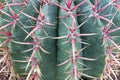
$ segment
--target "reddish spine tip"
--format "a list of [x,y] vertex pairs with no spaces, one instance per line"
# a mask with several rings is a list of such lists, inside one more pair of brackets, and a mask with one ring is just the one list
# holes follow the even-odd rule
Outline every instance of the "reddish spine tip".
[[95,12],[96,11],[96,7],[94,6],[93,5],[92,10]]
[[117,0],[113,0],[113,3],[117,3],[119,1]]

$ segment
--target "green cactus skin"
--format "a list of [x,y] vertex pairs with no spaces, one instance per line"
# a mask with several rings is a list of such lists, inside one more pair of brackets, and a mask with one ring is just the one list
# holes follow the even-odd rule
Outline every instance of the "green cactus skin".
[[[31,51],[29,52],[21,53],[21,52],[29,49],[33,47],[32,46],[19,44],[18,43],[10,42],[9,49],[10,47],[12,62],[13,62],[13,66],[15,70],[18,74],[22,76],[26,75],[25,71],[27,63],[28,62],[23,62],[21,61],[26,61],[27,59],[25,58],[28,58],[31,54],[32,52]],[[35,26],[35,21],[29,18],[22,14],[20,14],[19,19],[19,21],[16,25],[12,33],[13,34],[12,37],[13,37],[12,39],[19,42],[24,42],[25,37],[27,36],[27,33],[21,29],[24,28],[26,26]],[[37,17],[38,15],[32,5],[32,3],[28,3],[26,7],[25,5],[25,9],[22,11],[25,13],[30,13],[28,14],[34,17]],[[37,5],[35,5],[38,9],[39,7],[39,3],[35,0],[34,3]],[[25,42],[31,42],[34,41],[30,38],[28,38]],[[28,28],[25,28],[26,31],[30,32],[31,30],[30,28],[26,29]],[[21,62],[18,61],[20,60]]]
[[[57,69],[57,80],[63,80],[67,79],[68,80],[76,80],[72,74],[71,76],[72,72],[70,75],[70,71],[73,70],[73,63],[72,61],[68,61],[66,64],[60,65],[59,64],[61,64],[70,59],[70,56],[72,60],[72,51],[73,53],[72,49],[72,45],[71,42],[64,43],[68,40],[70,39],[68,38],[69,39],[65,38],[62,39],[58,39],[57,46],[58,47],[57,52],[57,61],[58,65],[59,65]],[[66,35],[70,33],[68,29],[65,25],[66,23],[69,27],[69,29],[72,25],[72,19],[71,17],[68,17],[64,18],[60,18],[59,23],[58,32],[58,36],[61,37]],[[81,49],[81,44],[77,42],[75,42],[75,50],[76,52]],[[61,16],[65,16],[67,15],[65,11],[61,9],[60,9],[59,13],[59,17]],[[79,63],[80,61],[83,62],[80,60],[78,59],[76,63],[76,67],[77,65],[78,69],[81,69],[82,67]],[[78,30],[77,29],[75,33],[78,33],[79,35],[80,31]],[[65,7],[65,5],[62,1],[61,4],[61,5]],[[80,37],[77,37],[75,38],[80,40]],[[79,26],[77,25],[79,24],[75,24],[75,27]],[[79,77],[81,76],[77,76],[77,79],[81,78]],[[82,55],[82,53],[78,54],[81,55]],[[74,14],[77,12],[73,12]],[[73,4],[72,4],[73,6],[75,5]],[[68,79],[66,78],[69,77]]]
[[[101,32],[99,30],[95,29],[96,26],[101,26],[99,25],[93,26],[91,23],[93,22],[91,18],[90,20],[92,21],[88,21],[81,29],[82,30],[81,33],[86,33],[84,32],[93,33],[97,33],[97,35],[89,37],[82,37],[83,41],[85,41],[85,42],[90,44],[90,46],[89,44],[85,50],[83,50],[83,56],[88,58],[97,59],[96,61],[84,61],[84,65],[85,64],[90,68],[92,68],[90,70],[86,70],[85,73],[86,74],[90,75],[94,77],[100,77],[104,69],[105,63],[105,57],[106,59],[105,52],[105,48],[102,44],[102,39],[100,38],[101,34]],[[83,45],[83,47],[86,47],[86,45]],[[91,28],[94,28],[94,29],[91,30]],[[92,27],[89,27],[90,26]]]
[[[112,26],[113,29],[119,28],[120,22],[120,13],[118,11],[116,15],[113,20],[113,21],[117,27]],[[116,42],[114,43],[120,44],[120,36],[119,38],[120,31],[118,30],[114,32],[109,35],[111,36],[115,37],[113,36],[119,36],[117,37],[112,39]],[[112,30],[112,29],[111,28],[111,30]]]
[[[12,16],[11,12],[10,12],[10,8],[7,7],[7,6],[4,7],[1,9],[2,11],[0,11],[0,30],[1,32],[6,32],[7,31],[7,32],[11,30],[11,28],[13,25],[10,25],[6,27],[6,29],[1,29],[2,26],[6,25],[13,21],[13,19],[11,18],[8,15],[6,15],[6,13]],[[16,14],[19,14],[19,11],[21,8],[20,6],[12,6],[11,9],[14,10],[14,11]],[[2,43],[3,41],[5,41],[5,38],[2,38],[2,37],[6,37],[1,35],[1,37],[0,37],[1,40],[0,43]],[[2,45],[0,44],[0,46],[8,46],[8,44],[4,44],[4,45]],[[5,3],[5,0],[2,0],[1,2],[4,2]],[[12,3],[9,1],[7,3]],[[4,5],[3,3],[2,5]],[[19,1],[21,2],[20,0]],[[7,21],[10,21],[10,22]],[[2,11],[4,11],[2,12]],[[17,1],[17,0],[16,0]]]
[[[57,54],[56,51],[57,51],[56,48],[57,48],[56,43],[56,41],[57,40],[48,38],[40,41],[42,42],[40,43],[44,49],[48,52],[50,53],[48,54],[42,51],[40,51],[40,56],[42,57],[38,57],[36,54],[35,56],[39,61],[39,65],[41,70],[42,76],[42,80],[56,80],[56,65],[55,67],[57,59],[56,54]],[[47,35],[42,31],[44,30],[39,29],[36,31],[35,32],[35,36],[38,38],[44,38],[49,36],[52,37],[56,37],[57,35],[57,22],[58,10],[57,6],[52,5],[48,5],[46,4],[42,6],[42,12],[45,16],[45,20],[44,21],[53,24],[51,25],[47,25],[47,24],[44,26],[43,27],[45,30],[47,34]],[[39,22],[36,24],[40,24],[40,22]]]
[[[118,2],[113,2],[113,0],[109,1],[110,0],[100,0],[98,4],[100,4],[96,7],[99,8],[101,8],[106,6],[107,7],[103,9],[105,10],[103,10],[98,14],[103,15],[108,15],[110,16],[105,16],[105,18],[112,21],[113,22],[112,25],[107,25],[110,24],[109,21],[107,21],[100,19],[103,27],[105,28],[106,27],[110,26],[110,29],[107,31],[116,30],[112,32],[107,35],[113,37],[111,38],[116,44],[120,44],[119,37],[118,37],[120,32],[119,29],[120,31],[119,26],[119,10],[116,6],[116,4],[117,6],[120,1],[118,0],[119,1],[115,0]],[[109,45],[114,45],[109,41],[108,41],[104,44]],[[94,5],[95,3],[94,4],[95,1],[94,0],[90,0]],[[110,14],[112,15],[109,15]]]
[[[29,77],[34,77],[34,75],[37,71],[37,69],[38,67],[40,70],[39,74],[40,80],[83,80],[80,78],[85,78],[85,80],[93,80],[101,77],[103,74],[106,67],[107,59],[107,47],[111,46],[112,45],[116,47],[116,46],[120,44],[120,26],[119,28],[120,22],[120,12],[118,7],[115,7],[120,4],[120,0],[118,0],[117,2],[112,2],[116,0],[12,0],[8,1],[6,0],[2,0],[1,2],[7,3],[9,4],[13,3],[11,7],[6,6],[2,10],[0,7],[0,11],[4,11],[0,15],[0,48],[2,42],[6,40],[6,39],[2,37],[7,37],[2,34],[2,31],[7,31],[7,30],[11,32],[12,36],[8,36],[10,37],[10,41],[6,44],[2,46],[5,47],[9,47],[11,53],[10,55],[12,63],[13,66],[16,73],[20,76],[22,80],[29,80]],[[15,26],[12,24],[3,29],[2,27],[10,22],[12,22],[14,19],[7,15],[5,14],[7,13],[13,16],[13,14],[11,14],[10,8],[16,13],[19,15],[18,20],[15,24]],[[67,10],[65,11],[66,6],[68,8],[71,4],[70,2],[72,1],[76,3],[74,4],[73,2],[71,7],[75,6],[81,2],[87,1],[75,10],[73,10],[72,14],[76,14],[78,11],[78,14],[83,14],[81,15],[76,15],[72,16],[70,15],[72,10],[67,12]],[[27,75],[29,74],[31,69],[35,66],[36,67],[36,63],[35,61],[31,62],[30,63],[28,67],[29,58],[32,56],[37,62],[37,68],[36,68],[34,68],[30,76]],[[108,32],[104,33],[104,29],[107,28],[107,24],[109,24],[110,22],[111,26]],[[44,17],[44,22],[40,22],[40,16],[41,10]],[[100,10],[97,15],[97,12],[92,8],[94,8],[97,1],[99,1],[98,5],[96,6],[96,10]],[[105,36],[105,44],[103,39],[103,35],[109,36],[111,40],[112,41],[108,40]],[[90,34],[92,33],[96,33],[95,35],[85,36],[79,36],[82,34]],[[40,25],[41,24],[43,28],[41,30],[40,28],[35,30],[36,26]],[[37,45],[39,45],[43,48],[38,49],[38,47],[37,48],[36,52],[34,47],[39,46]],[[36,39],[40,39],[40,42],[35,43],[35,40]],[[28,42],[32,43],[33,41],[33,45],[26,44],[24,43],[28,43]],[[33,48],[31,51],[23,52],[30,49]],[[110,33],[109,32],[110,30],[116,30]],[[76,27],[82,24],[84,24],[78,28]],[[80,42],[75,41],[75,40],[79,40]],[[111,41],[115,42],[114,45]],[[104,15],[110,15],[108,16],[102,16]],[[25,28],[29,26],[31,28]],[[32,29],[31,26],[35,26]],[[32,55],[35,50],[35,52],[33,56]],[[95,14],[93,15],[90,17],[91,14]],[[109,21],[113,18],[111,22]],[[74,28],[78,30],[73,30]],[[33,31],[32,35],[30,33]],[[23,4],[22,6],[21,4],[22,2]],[[78,51],[78,55],[76,54]],[[20,5],[18,5],[19,3],[20,2]],[[68,42],[66,41],[71,40]],[[42,2],[44,3],[39,3]],[[65,16],[68,15],[70,16]],[[60,17],[62,16],[63,18]],[[94,18],[96,17],[97,19]],[[71,31],[69,30],[72,29]],[[117,36],[119,37],[114,37]],[[87,43],[89,44],[84,44]],[[119,50],[118,48],[117,51]],[[94,60],[89,60],[92,59]],[[92,77],[94,78],[89,78]],[[74,23],[74,27],[73,26]]]
[[[100,30],[98,29],[103,27],[102,26],[100,20],[96,21],[96,23],[92,23],[94,22],[94,18],[92,17],[80,28],[82,34],[83,33],[97,33],[96,35],[90,36],[85,36],[80,38],[82,38],[84,42],[89,43],[89,45],[84,45],[83,43],[82,47],[88,47],[84,50],[83,51],[83,56],[89,58],[96,59],[98,60],[92,61],[86,61],[85,59],[84,64],[86,65],[90,68],[92,69],[88,70],[84,71],[85,74],[95,77],[99,77],[101,76],[104,69],[105,63],[105,57],[106,59],[105,52],[105,48],[103,44],[102,46],[102,39],[101,34],[102,34]],[[92,13],[92,9],[90,8],[92,8],[89,2],[86,2],[84,5],[80,6],[80,11],[77,13],[84,14],[84,16],[82,16],[78,17],[79,24],[80,23],[81,23],[85,20],[86,20],[88,16]],[[80,3],[81,0],[79,0]]]
[[[119,38],[120,30],[119,32],[120,28],[119,30],[120,26],[119,28],[120,22],[120,13],[119,9],[117,9],[114,5],[110,5],[110,6],[112,9],[111,13],[110,10],[108,14],[111,14],[109,13],[113,14],[112,17],[114,16],[113,21],[113,22],[115,25],[116,26],[112,25],[111,26],[110,30],[113,30],[118,29],[118,30],[111,32],[113,33],[108,34],[109,36],[113,36],[113,38],[111,39],[113,39],[115,43],[119,45],[120,43],[120,36]],[[118,0],[117,5],[120,1]]]

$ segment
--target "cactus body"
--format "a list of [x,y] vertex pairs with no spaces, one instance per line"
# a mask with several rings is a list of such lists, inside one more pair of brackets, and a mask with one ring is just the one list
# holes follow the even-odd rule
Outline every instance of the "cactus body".
[[[63,63],[66,62],[65,64],[58,66],[57,72],[58,80],[64,80],[68,78],[68,79],[73,80],[74,78],[74,71],[72,71],[74,69],[74,65],[77,66],[78,69],[80,69],[83,67],[79,64],[80,60],[76,58],[76,64],[73,63],[73,58],[72,58],[74,54],[73,51],[71,40],[72,40],[71,37],[66,37],[68,38],[65,38],[58,40],[57,45],[58,46],[57,57],[58,65]],[[60,18],[59,22],[58,35],[60,37],[65,36],[71,34],[71,31],[70,33],[69,28],[72,28],[72,24],[73,20],[71,17],[68,17],[64,18]],[[75,45],[75,52],[79,51],[81,48],[81,44],[80,44],[77,42],[76,42],[72,45]],[[67,15],[65,11],[61,9],[60,8],[59,15],[60,16],[65,16]],[[74,27],[76,28],[78,25],[77,20],[76,23]],[[64,2],[61,2],[61,5],[65,7],[64,4],[65,6]],[[76,30],[75,33],[80,33],[80,30]],[[74,38],[80,40],[80,37],[79,37]],[[83,54],[81,53],[81,51],[79,55]],[[75,18],[76,20],[78,19],[76,18]],[[78,76],[77,80],[79,78]],[[74,14],[76,13],[75,11]],[[74,4],[73,5],[74,7]],[[70,72],[71,71],[71,74]]]
[[[41,56],[38,57],[38,55],[34,56],[39,60],[39,65],[43,76],[43,80],[52,80],[50,79],[55,80],[56,78],[56,65],[55,67],[57,59],[56,56],[57,52],[56,54],[57,49],[56,51],[57,47],[56,46],[56,40],[48,38],[45,37],[51,36],[52,37],[56,37],[57,35],[57,30],[56,32],[57,28],[57,20],[58,10],[57,6],[51,5],[44,5],[42,8],[43,14],[47,14],[45,16],[45,22],[51,23],[53,25],[44,25],[43,27],[45,30],[45,32],[43,30],[39,29],[35,32],[35,35],[36,37],[42,39],[40,38],[47,38],[42,40],[41,39],[41,43],[40,43],[42,46],[48,53],[46,53],[40,50],[40,53],[37,53]],[[41,23],[39,22],[35,25],[39,25]],[[46,31],[47,35],[45,34]],[[50,74],[48,75],[45,74]]]
[[[83,33],[97,33],[97,34],[92,36],[88,36],[82,37],[83,41],[84,42],[89,43],[89,45],[83,44],[82,47],[88,47],[84,50],[83,51],[83,56],[89,58],[96,59],[98,59],[94,61],[90,61],[84,60],[85,65],[87,65],[90,69],[85,71],[85,73],[92,76],[97,77],[101,76],[101,74],[103,71],[105,64],[105,48],[103,44],[102,46],[103,42],[102,44],[102,39],[101,34],[102,34],[99,29],[100,28],[102,28],[100,20],[96,21],[96,23],[92,23],[94,22],[94,17],[86,18],[92,13],[91,4],[90,6],[89,2],[85,4],[80,7],[81,11],[78,12],[81,14],[85,14],[84,16],[80,16],[78,19],[80,24],[81,23],[86,20],[88,19],[88,20],[80,29],[82,34]],[[98,73],[100,74],[95,74]],[[98,66],[99,64],[99,68]]]
[[[83,77],[86,80],[93,80],[98,78],[104,79],[107,72],[107,68],[109,68],[111,57],[119,66],[119,61],[114,57],[120,50],[120,35],[119,37],[120,31],[120,19],[119,21],[120,15],[119,11],[120,9],[119,0],[11,0],[9,1],[5,0],[0,1],[0,47],[7,47],[9,48],[11,64],[16,73],[20,76],[22,80],[82,80]],[[0,59],[0,65],[3,60],[3,64],[5,58]],[[111,70],[114,77],[115,75],[112,70]],[[2,72],[2,68],[0,71]],[[115,79],[117,80],[116,76]],[[108,79],[110,78],[105,78]]]
[[[25,51],[31,48],[32,48],[32,46],[20,44],[12,42],[11,42],[9,46],[10,46],[11,53],[11,57],[13,61],[14,65],[14,67],[17,73],[21,75],[26,75],[25,69],[27,68],[25,67],[27,63],[28,62],[25,62],[30,55],[31,55],[32,51],[23,52]],[[27,35],[27,33],[21,28],[25,28],[24,29],[29,32],[32,30],[29,28],[28,29],[23,27],[27,26],[35,26],[35,24],[33,20],[31,19],[30,19],[24,15],[22,14],[21,13],[19,17],[19,21],[15,26],[15,28],[12,32],[13,35],[11,36],[14,38],[11,38],[15,41],[22,42],[24,42],[24,40]],[[26,7],[25,5],[25,9],[22,11],[25,13],[29,13],[29,15],[31,15],[35,17],[39,16],[38,15],[35,11],[32,5],[32,3],[29,3]],[[33,39],[29,37],[26,41],[25,39],[25,42],[32,42],[33,40]],[[36,5],[36,7],[39,7],[37,1],[34,1],[34,2]],[[23,61],[24,62],[19,62],[19,61]]]

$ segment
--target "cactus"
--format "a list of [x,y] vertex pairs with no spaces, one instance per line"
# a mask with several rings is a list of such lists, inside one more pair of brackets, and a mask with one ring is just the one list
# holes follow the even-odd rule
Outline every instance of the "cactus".
[[[8,68],[13,67],[14,73],[19,76],[19,80],[84,80],[105,79],[110,79],[103,77],[108,73],[107,70],[109,68],[111,57],[115,62],[116,64],[120,66],[119,62],[114,55],[119,52],[120,48],[119,46],[120,42],[119,37],[120,30],[119,23],[120,23],[119,16],[120,16],[119,11],[120,9],[119,0],[7,0],[2,0],[0,3],[0,47],[5,47],[9,50],[4,54],[8,55],[0,59],[0,64],[4,63],[4,59],[8,58],[7,63],[11,63],[11,66],[7,66]],[[115,75],[113,69],[111,71],[115,78],[117,80],[117,76]],[[110,50],[111,46],[115,47],[115,50]],[[1,71],[4,69],[2,67]]]

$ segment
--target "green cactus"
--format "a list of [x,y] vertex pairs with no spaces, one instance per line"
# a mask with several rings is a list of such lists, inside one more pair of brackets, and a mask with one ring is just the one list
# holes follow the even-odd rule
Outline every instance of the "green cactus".
[[[57,73],[58,77],[58,80],[63,80],[67,79],[72,80],[75,78],[77,80],[79,79],[79,75],[75,73],[78,73],[79,72],[78,69],[82,69],[82,66],[78,63],[80,63],[80,60],[75,57],[78,56],[82,54],[81,51],[78,55],[77,53],[81,48],[81,44],[79,42],[75,41],[75,40],[80,40],[80,37],[78,37],[74,36],[74,33],[75,34],[79,34],[80,32],[79,30],[75,30],[77,27],[78,25],[76,16],[75,18],[67,17],[66,18],[62,18],[59,20],[58,35],[58,36],[62,38],[58,40],[57,47],[58,47],[57,56],[58,65],[59,65],[57,70],[58,74]],[[70,14],[65,11],[61,9],[60,8],[59,15],[60,17],[64,16],[68,16],[66,15],[73,16],[71,15],[70,15],[68,15]],[[65,4],[62,0],[61,5],[66,8]],[[74,4],[72,3],[71,7],[74,7]],[[76,14],[76,11],[75,11],[71,14]],[[76,59],[75,61],[73,58],[74,56]],[[72,75],[72,73],[76,74],[77,75]],[[74,20],[77,22],[72,21]],[[74,37],[75,37],[75,39],[74,41]],[[71,77],[70,75],[71,73]],[[67,37],[64,37],[65,36]],[[76,47],[73,47],[74,46]],[[66,73],[67,72],[69,73]]]
[[[33,39],[29,37],[27,40],[24,40],[27,35],[27,34],[24,30],[24,29],[28,32],[29,32],[33,29],[29,28],[23,28],[26,26],[35,26],[35,21],[34,21],[21,13],[20,13],[19,17],[19,21],[16,23],[15,27],[11,33],[13,34],[12,36],[12,40],[9,45],[11,53],[11,57],[13,61],[14,65],[13,63],[16,72],[21,75],[27,75],[25,74],[29,72],[25,72],[26,68],[25,66],[28,66],[26,64],[28,63],[26,62],[25,62],[30,55],[31,55],[32,51],[25,51],[32,48],[34,46],[30,45],[29,46],[25,44],[23,44],[26,42],[33,42]],[[28,3],[25,7],[24,11],[23,9],[22,12],[26,13],[30,13],[28,14],[34,17],[37,17],[38,15],[38,13],[36,13],[32,3]],[[37,1],[34,1],[35,5],[36,3],[36,8],[40,7],[39,6],[39,3],[38,5]],[[21,42],[21,43],[24,42],[24,43],[22,44],[19,43],[19,44],[16,42]],[[23,62],[18,62],[20,61],[25,61]]]
[[[55,80],[56,78],[56,67],[55,69],[56,65],[55,67],[56,63],[56,57],[57,59],[56,54],[57,49],[56,51],[57,47],[56,46],[56,40],[48,38],[48,36],[52,37],[56,37],[57,35],[57,30],[56,32],[57,28],[57,18],[55,18],[59,15],[53,12],[58,12],[58,7],[53,5],[48,5],[46,4],[42,6],[43,16],[45,17],[44,21],[49,24],[45,24],[43,27],[43,28],[45,31],[45,32],[41,29],[36,30],[35,35],[37,38],[41,39],[43,38],[43,40],[41,40],[40,46],[41,44],[42,46],[48,53],[41,51],[40,51],[39,55],[42,57],[34,56],[37,57],[38,61],[40,59],[39,63],[41,71],[43,76],[43,80],[52,80],[50,79]],[[36,24],[40,25],[41,23],[39,22]],[[48,74],[50,75],[45,75]]]
[[[116,47],[118,52],[120,49],[119,45],[120,43],[119,37],[120,30],[119,23],[120,25],[119,15],[120,17],[119,8],[119,0],[13,0],[9,1],[5,0],[0,1],[0,47],[8,47],[10,52],[10,56],[9,56],[16,74],[19,75],[22,80],[85,80],[92,80],[96,79],[101,78],[105,75],[108,62],[108,55],[110,51],[108,48],[112,45]],[[114,58],[117,64],[120,65],[118,61]],[[115,52],[111,53],[111,55]]]
[[[83,41],[84,42],[89,43],[89,45],[83,44],[82,48],[83,47],[88,47],[84,50],[83,51],[83,56],[86,57],[96,59],[98,60],[92,61],[86,61],[86,60],[84,61],[85,65],[86,65],[90,68],[92,69],[90,69],[85,71],[86,74],[88,75],[95,76],[99,77],[102,73],[105,66],[104,67],[105,63],[105,57],[106,59],[105,54],[105,47],[102,42],[102,36],[101,38],[102,33],[100,32],[99,28],[103,28],[102,27],[100,20],[98,20],[94,23],[93,24],[94,20],[94,17],[89,17],[91,18],[87,17],[92,13],[92,6],[88,3],[90,2],[85,2],[87,3],[81,6],[80,5],[81,12],[80,10],[80,14],[84,14],[84,16],[80,16],[78,19],[80,24],[81,23],[86,20],[88,19],[88,20],[80,29],[82,34],[85,33],[98,33],[95,35],[91,36],[87,36],[83,37],[85,36],[82,37]],[[84,11],[85,10],[87,11]]]

